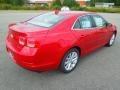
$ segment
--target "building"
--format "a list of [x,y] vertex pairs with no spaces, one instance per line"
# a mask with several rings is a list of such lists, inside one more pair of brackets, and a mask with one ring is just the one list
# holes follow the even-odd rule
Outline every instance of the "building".
[[88,1],[89,2],[91,1],[89,0],[76,0],[80,5],[81,6],[86,6]]
[[112,3],[105,3],[97,2],[96,4],[95,2],[95,7],[112,7],[116,4]]
[[29,0],[29,4],[45,4],[52,5],[50,4],[54,1],[52,0]]
[[[52,0],[29,0],[29,4],[42,4],[47,3],[48,5],[52,5],[50,4],[54,1]],[[91,1],[89,0],[75,0],[82,6],[86,6],[88,1]],[[62,1],[64,0],[60,0]]]

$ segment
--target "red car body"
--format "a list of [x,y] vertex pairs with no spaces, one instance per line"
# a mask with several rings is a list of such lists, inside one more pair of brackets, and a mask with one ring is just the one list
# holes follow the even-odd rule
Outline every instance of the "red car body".
[[[6,47],[10,57],[19,65],[27,69],[38,71],[44,71],[49,70],[58,69],[62,59],[67,51],[72,48],[74,47],[80,50],[80,56],[82,57],[87,54],[100,47],[104,46],[109,40],[113,32],[117,33],[116,32],[116,27],[113,25],[112,25],[105,27],[91,28],[81,29],[82,30],[73,29],[73,26],[78,18],[79,17],[87,15],[96,15],[95,13],[77,12],[78,13],[74,12],[70,11],[72,12],[63,12],[57,13],[66,17],[66,18],[52,27],[49,28],[43,27],[38,26],[27,23],[27,21],[19,23],[9,25],[9,32],[8,36],[6,40]],[[34,46],[32,48],[32,45],[36,45]],[[29,46],[26,45],[29,43]]]

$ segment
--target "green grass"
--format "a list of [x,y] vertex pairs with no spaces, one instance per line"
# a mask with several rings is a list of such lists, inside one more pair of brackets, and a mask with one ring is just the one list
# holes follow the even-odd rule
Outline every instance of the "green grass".
[[23,5],[25,6],[15,6],[8,4],[0,4],[0,10],[49,10],[49,6],[45,5],[45,6],[36,5],[30,6],[25,5],[27,6]]
[[120,8],[106,8],[94,7],[87,7],[83,9],[86,11],[96,12],[100,12],[113,13],[120,13]]

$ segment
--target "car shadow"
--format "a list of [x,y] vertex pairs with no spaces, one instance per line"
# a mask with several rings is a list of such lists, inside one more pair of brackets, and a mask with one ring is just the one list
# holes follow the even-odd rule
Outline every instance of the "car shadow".
[[[87,60],[92,60],[92,59],[89,58],[93,58],[93,61],[95,59],[97,59],[92,57],[97,57],[98,54],[100,54],[105,51],[109,49],[109,47],[102,47],[100,48],[85,56],[81,58],[80,59],[78,64],[74,71],[73,71],[70,73],[66,74],[62,73],[58,70],[49,71],[41,72],[32,71],[19,67],[21,66],[15,65],[16,68],[17,66],[17,73],[22,74],[23,78],[25,75],[25,77],[38,78],[38,79],[43,78],[41,79],[46,78],[48,78],[51,79],[49,78],[53,79],[51,78],[67,77],[67,76],[75,74],[75,72],[79,71],[80,67],[81,69],[81,64],[83,67],[85,63],[89,61]],[[112,46],[114,48],[116,44]]]

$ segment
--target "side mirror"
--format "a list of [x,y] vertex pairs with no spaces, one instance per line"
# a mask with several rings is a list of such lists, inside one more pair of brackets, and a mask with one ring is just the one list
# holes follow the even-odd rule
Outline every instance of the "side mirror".
[[112,26],[112,24],[110,23],[106,23],[106,28],[108,26]]

